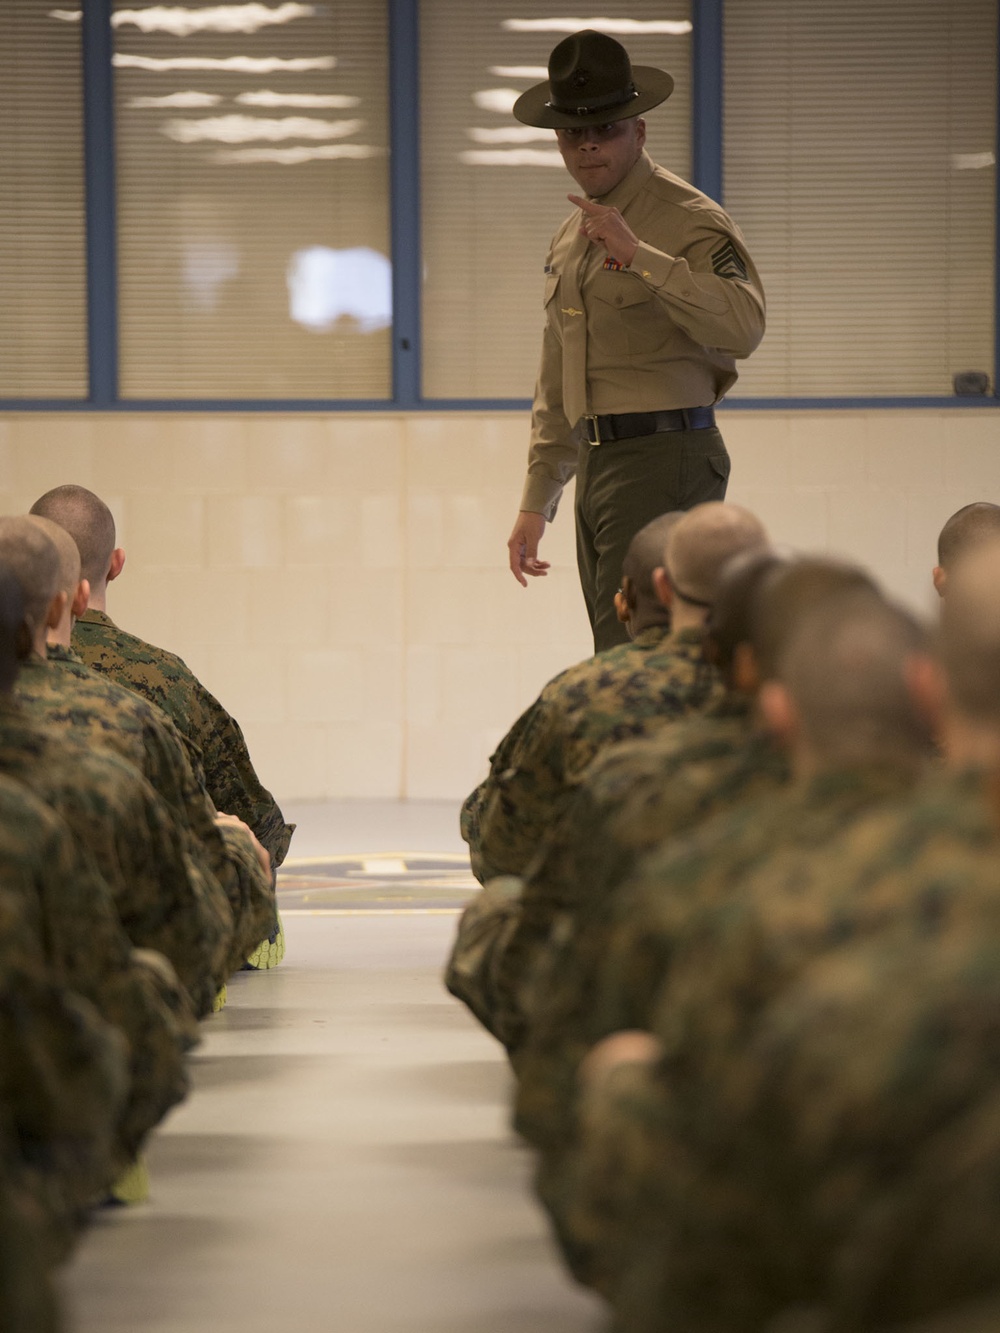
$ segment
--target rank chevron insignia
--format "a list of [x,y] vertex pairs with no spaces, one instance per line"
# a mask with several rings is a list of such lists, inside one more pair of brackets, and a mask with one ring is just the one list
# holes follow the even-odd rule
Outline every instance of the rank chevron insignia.
[[732,240],[727,239],[711,256],[713,272],[718,276],[731,279],[748,280],[747,268]]

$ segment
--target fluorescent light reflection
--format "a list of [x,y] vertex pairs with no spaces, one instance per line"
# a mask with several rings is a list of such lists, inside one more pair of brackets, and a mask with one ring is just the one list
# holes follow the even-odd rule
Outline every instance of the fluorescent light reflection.
[[223,165],[258,164],[297,165],[320,160],[367,160],[385,155],[386,150],[366,145],[352,144],[337,144],[313,147],[301,146],[285,148],[248,148],[232,150],[221,150],[213,154],[211,160]]
[[371,333],[390,326],[392,315],[391,266],[386,256],[366,246],[342,250],[316,245],[296,252],[289,263],[287,278],[291,319],[314,332],[329,332],[342,320],[352,321],[361,333]]
[[162,96],[137,96],[130,99],[127,104],[130,108],[143,109],[170,108],[187,109],[205,108],[216,105],[223,100],[221,95],[192,91],[180,91]]
[[117,53],[113,57],[113,64],[120,68],[132,68],[155,72],[166,72],[176,70],[206,70],[260,74],[278,72],[302,72],[314,70],[328,70],[334,68],[337,62],[333,56],[284,59],[276,57],[257,58],[238,56],[222,58],[190,57],[157,58]]
[[979,170],[991,168],[996,164],[995,154],[991,151],[971,153],[957,153],[952,156],[952,165],[957,170]]
[[498,88],[478,91],[472,94],[472,100],[477,107],[483,110],[511,114],[514,104],[520,95],[520,91],[515,89]]
[[202,240],[183,242],[182,280],[189,297],[197,309],[208,312],[216,308],[224,284],[239,274],[240,268],[239,252],[234,245],[223,241]]
[[359,105],[360,97],[334,94],[280,93],[268,90],[242,92],[233,99],[237,104],[267,108],[294,107],[302,109],[348,109]]
[[[264,28],[288,23],[300,18],[313,17],[318,13],[318,6],[287,2],[272,8],[259,3],[211,6],[197,9],[178,6],[153,6],[143,9],[122,9],[112,14],[111,24],[114,29],[130,25],[147,34],[161,32],[182,37],[204,32],[215,32],[228,34],[255,33]],[[52,10],[49,17],[68,22],[79,22],[82,16],[81,11]]]
[[474,142],[486,144],[545,142],[552,143],[553,130],[522,125],[491,128],[477,127],[467,128],[467,134]]
[[468,165],[528,167],[560,167],[564,166],[561,154],[555,149],[551,150],[531,149],[524,148],[507,150],[495,149],[465,150],[458,154],[459,160]]
[[501,78],[514,78],[547,79],[549,74],[546,66],[493,66],[488,70],[493,76]]
[[200,119],[178,119],[167,121],[161,128],[162,133],[177,142],[187,144],[211,141],[233,144],[262,140],[273,142],[294,138],[318,140],[344,138],[356,133],[362,128],[365,122],[359,119],[331,121],[299,116],[268,119],[235,114]]
[[587,18],[507,19],[501,25],[506,31],[527,32],[573,33],[586,29],[595,29],[607,34],[632,35],[664,34],[677,36],[689,34],[694,27],[690,21],[614,19],[605,17]]

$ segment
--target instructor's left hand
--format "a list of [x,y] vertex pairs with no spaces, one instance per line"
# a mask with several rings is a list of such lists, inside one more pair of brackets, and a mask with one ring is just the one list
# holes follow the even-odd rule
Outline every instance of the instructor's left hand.
[[584,217],[580,230],[592,243],[601,245],[609,255],[626,266],[630,265],[635,256],[639,241],[617,208],[596,203],[570,193],[568,200],[582,210]]

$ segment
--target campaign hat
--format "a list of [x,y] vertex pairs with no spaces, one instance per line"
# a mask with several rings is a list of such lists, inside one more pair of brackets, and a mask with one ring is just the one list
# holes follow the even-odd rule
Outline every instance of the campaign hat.
[[655,67],[632,65],[624,47],[611,36],[587,29],[567,37],[553,49],[548,62],[548,80],[532,87],[520,96],[513,107],[513,115],[522,123],[543,128],[567,128],[607,123],[639,115],[669,98],[675,83],[669,74]]

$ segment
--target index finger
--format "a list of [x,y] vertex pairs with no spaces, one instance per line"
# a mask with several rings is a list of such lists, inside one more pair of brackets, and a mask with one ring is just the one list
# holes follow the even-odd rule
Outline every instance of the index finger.
[[585,212],[595,215],[599,214],[602,210],[602,206],[594,203],[586,199],[570,193],[567,197],[569,201],[579,207]]

